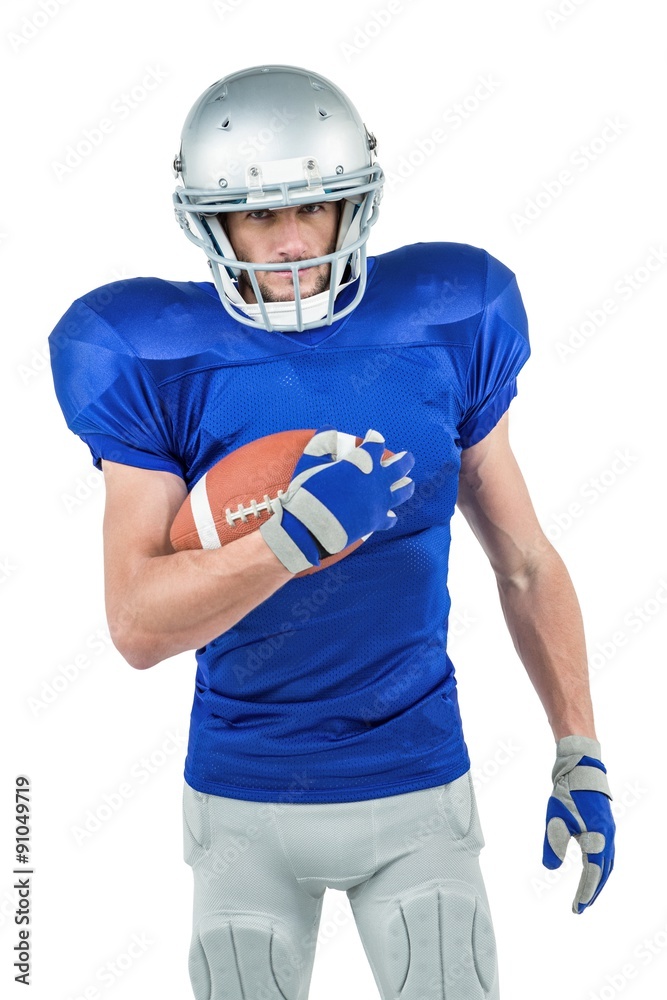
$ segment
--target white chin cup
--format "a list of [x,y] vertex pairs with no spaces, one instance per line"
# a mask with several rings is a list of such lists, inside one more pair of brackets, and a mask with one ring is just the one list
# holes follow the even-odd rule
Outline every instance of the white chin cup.
[[[314,295],[301,299],[302,319],[304,323],[311,323],[326,316],[329,302],[329,289]],[[296,324],[297,316],[295,301],[291,299],[285,301],[265,302],[265,307],[269,316],[277,325]],[[260,319],[262,315],[260,307],[257,303],[247,303],[244,301],[235,303],[245,314],[254,319]],[[338,293],[352,283],[353,279],[338,287]]]

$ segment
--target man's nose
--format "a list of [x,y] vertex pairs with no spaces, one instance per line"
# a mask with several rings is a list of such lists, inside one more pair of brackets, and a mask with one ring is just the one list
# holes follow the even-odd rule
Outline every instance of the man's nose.
[[304,229],[295,211],[289,210],[276,214],[279,221],[275,231],[276,241],[275,251],[278,255],[287,259],[298,259],[304,255],[307,250]]

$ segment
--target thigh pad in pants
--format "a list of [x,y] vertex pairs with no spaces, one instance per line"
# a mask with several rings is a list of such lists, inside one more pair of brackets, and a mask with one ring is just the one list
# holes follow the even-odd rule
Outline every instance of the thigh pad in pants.
[[217,911],[204,915],[196,926],[190,950],[189,971],[195,997],[204,1000],[246,1000],[296,1000],[301,990],[301,979],[298,954],[292,946],[287,928],[279,920],[266,914]]
[[384,977],[391,983],[392,995],[403,1000],[475,1000],[489,1000],[496,985],[496,959],[495,942],[491,920],[483,901],[470,886],[458,881],[439,882],[403,894],[393,901],[386,930],[388,945]]

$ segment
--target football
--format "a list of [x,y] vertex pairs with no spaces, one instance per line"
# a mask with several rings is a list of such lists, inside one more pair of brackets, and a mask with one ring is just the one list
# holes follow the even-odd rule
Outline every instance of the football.
[[[254,440],[226,455],[201,477],[185,499],[175,518],[170,531],[171,544],[175,550],[218,548],[255,530],[274,513],[273,503],[286,491],[304,448],[317,429],[300,429],[279,432]],[[321,559],[320,564],[295,574],[298,578],[319,571],[346,557],[364,542],[360,539],[338,553]],[[338,431],[338,457],[362,443],[363,438]],[[383,459],[394,453],[385,448]]]

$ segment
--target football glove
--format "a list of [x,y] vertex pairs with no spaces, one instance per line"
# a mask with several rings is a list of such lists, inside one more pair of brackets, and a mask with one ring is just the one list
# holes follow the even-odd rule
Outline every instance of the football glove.
[[386,440],[379,432],[369,429],[361,444],[342,455],[337,454],[338,431],[329,424],[319,429],[305,447],[288,488],[274,503],[274,514],[259,529],[268,545],[286,568],[295,573],[320,564],[320,558],[337,553],[359,540],[366,540],[374,531],[390,528],[396,521],[396,515],[391,508],[405,502],[414,492],[414,482],[406,476],[414,464],[414,456],[406,450],[382,460]]
[[600,743],[584,736],[571,735],[561,738],[557,744],[557,758],[552,772],[553,792],[548,802],[543,857],[543,864],[550,869],[558,869],[564,860],[570,838],[574,837],[582,851],[583,870],[572,908],[574,913],[580,914],[595,901],[613,869],[615,825],[610,806],[611,795],[604,766],[600,760]]

